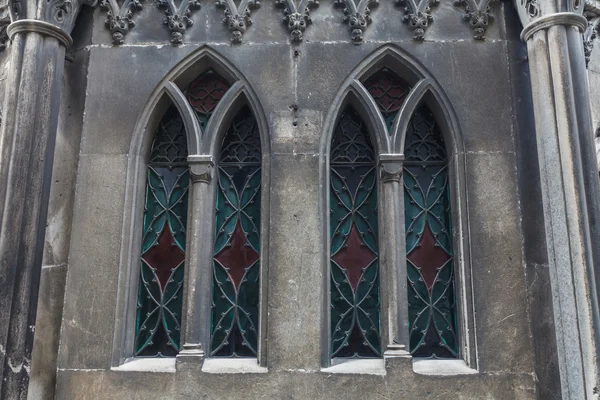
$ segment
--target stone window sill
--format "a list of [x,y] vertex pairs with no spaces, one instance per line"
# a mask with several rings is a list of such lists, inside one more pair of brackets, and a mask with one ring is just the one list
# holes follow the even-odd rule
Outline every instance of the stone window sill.
[[337,374],[355,374],[378,375],[382,376],[386,375],[384,359],[346,359],[334,358],[332,361],[332,366],[320,370],[323,372]]
[[125,371],[148,372],[176,373],[175,364],[176,359],[174,358],[131,358],[126,360],[125,363],[117,367],[110,368],[113,371]]
[[413,370],[416,374],[432,376],[444,376],[467,375],[477,374],[478,371],[469,367],[464,360],[431,359],[413,358]]
[[256,359],[250,358],[246,359],[240,358],[227,359],[219,358],[215,358],[211,359],[206,359],[204,362],[201,370],[205,373],[221,374],[254,373],[264,373],[268,372],[267,368],[263,367],[258,364]]

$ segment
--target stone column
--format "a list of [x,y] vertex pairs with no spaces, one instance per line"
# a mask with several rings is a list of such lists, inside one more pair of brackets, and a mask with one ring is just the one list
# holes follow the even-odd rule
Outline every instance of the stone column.
[[12,3],[11,18],[14,22],[9,25],[7,32],[12,42],[10,71],[7,78],[4,102],[4,115],[0,136],[0,305],[0,366],[2,378],[0,382],[0,399],[25,399],[27,395],[33,340],[46,220],[65,54],[72,41],[70,34],[81,3],[64,0],[31,0]]
[[561,2],[528,0],[515,2],[524,28],[521,37],[527,44],[531,80],[546,237],[555,322],[562,395],[563,399],[592,399],[598,383],[598,308],[595,269],[600,267],[598,222],[600,202],[600,191],[596,168],[594,139],[587,86],[582,34],[588,24],[582,14],[583,6],[580,0]]
[[184,343],[180,352],[177,356],[177,362],[188,361],[202,364],[205,356],[205,351],[209,351],[210,323],[210,314],[211,310],[210,301],[212,274],[212,247],[214,232],[213,226],[214,190],[212,183],[214,164],[212,156],[192,155],[187,158],[190,165],[191,189],[190,225],[187,230],[192,236],[188,250],[185,297],[186,303],[183,319],[184,327],[182,342]]
[[403,198],[404,200],[402,177],[404,156],[400,154],[383,154],[379,156],[382,205],[381,220],[382,226],[380,238],[382,252],[381,273],[380,278],[382,295],[381,299],[382,343],[384,350],[384,357],[409,357],[408,299],[406,266],[404,260],[406,252],[404,215]]

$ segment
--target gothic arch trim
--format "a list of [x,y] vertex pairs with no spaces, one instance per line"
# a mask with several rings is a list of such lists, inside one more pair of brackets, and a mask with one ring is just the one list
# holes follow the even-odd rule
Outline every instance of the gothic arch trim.
[[[140,234],[143,221],[143,201],[145,197],[145,176],[154,133],[165,111],[172,105],[176,107],[182,118],[186,129],[190,166],[206,165],[210,174],[214,170],[223,137],[236,112],[245,104],[251,109],[257,122],[261,137],[262,159],[261,219],[260,306],[258,362],[266,366],[266,306],[267,270],[265,266],[268,259],[269,184],[270,178],[270,139],[266,117],[257,96],[241,73],[227,60],[212,48],[205,46],[184,58],[163,77],[149,97],[135,124],[129,151],[117,294],[117,318],[113,341],[112,366],[118,366],[133,356],[136,306],[141,239]],[[211,68],[232,85],[218,104],[204,133],[184,93],[185,89],[193,79]],[[204,221],[210,212],[210,226],[213,227],[215,186],[208,179],[206,192],[202,195],[210,202],[210,206],[198,207],[197,191],[190,189],[185,279],[189,281],[190,254],[194,252],[193,242],[198,240],[196,235],[191,235],[192,225],[200,219]],[[185,345],[186,313],[189,305],[184,300],[181,343]],[[204,265],[207,258],[201,255],[192,257]],[[210,315],[210,308],[200,318]],[[207,247],[212,261],[212,248]],[[188,298],[187,287],[183,295]],[[205,339],[202,344],[206,349],[207,343]],[[210,290],[207,297],[210,302]]]
[[[393,45],[384,45],[358,64],[348,76],[334,98],[324,122],[320,146],[321,209],[323,217],[322,227],[323,283],[322,364],[325,368],[330,365],[329,298],[330,289],[329,270],[329,159],[330,144],[337,120],[346,105],[352,104],[368,126],[376,149],[379,164],[384,172],[402,170],[405,137],[410,118],[419,105],[427,105],[432,112],[446,142],[450,180],[454,244],[456,258],[455,271],[457,300],[458,334],[460,338],[459,356],[472,368],[477,369],[477,351],[475,339],[475,325],[471,273],[467,203],[466,164],[463,139],[457,117],[448,98],[437,81],[423,65],[403,50]],[[397,216],[396,226],[385,226],[390,218],[381,217],[395,211],[390,199],[386,199],[380,178],[380,224],[382,232],[379,245],[382,256],[381,269],[381,282],[385,281],[384,273],[391,279],[398,279],[398,283],[387,290],[399,290],[397,294],[391,296],[382,283],[381,328],[382,349],[394,342],[397,335],[389,322],[396,319],[402,312],[386,314],[388,309],[396,304],[400,307],[407,304],[406,295],[401,292],[406,291],[405,272],[397,276],[393,269],[384,270],[387,257],[396,253],[401,253],[401,261],[393,261],[406,270],[404,230],[404,204],[400,205],[402,221]],[[374,100],[361,82],[384,67],[395,72],[412,87],[393,123],[390,136]],[[400,240],[386,238],[396,233],[400,235]]]

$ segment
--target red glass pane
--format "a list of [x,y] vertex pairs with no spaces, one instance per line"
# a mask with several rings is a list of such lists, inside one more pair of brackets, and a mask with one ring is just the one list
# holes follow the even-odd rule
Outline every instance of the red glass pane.
[[242,280],[247,268],[254,264],[259,259],[259,255],[247,242],[246,236],[238,219],[238,221],[232,235],[230,243],[220,252],[215,256],[215,260],[226,268],[236,288],[238,288]]
[[415,266],[419,268],[424,280],[430,292],[431,291],[439,268],[443,266],[452,257],[436,243],[436,240],[428,224],[426,224],[419,242],[413,250],[409,253],[407,257]]
[[381,112],[385,114],[393,113],[399,110],[403,103],[410,89],[409,85],[394,73],[387,69],[382,69],[367,79],[364,83],[365,86],[377,104]]
[[344,269],[349,282],[353,289],[356,290],[364,268],[371,264],[376,259],[376,255],[369,249],[361,239],[355,224],[352,224],[352,226],[346,242],[340,251],[332,257],[333,261],[342,268]]
[[187,92],[187,97],[189,102],[197,112],[204,114],[210,114],[214,109],[229,87],[229,83],[222,78],[211,69],[193,81],[189,86]]
[[158,241],[141,257],[145,262],[154,269],[162,289],[164,289],[173,269],[180,265],[185,259],[185,253],[177,246],[168,226],[168,223],[165,223],[161,232]]

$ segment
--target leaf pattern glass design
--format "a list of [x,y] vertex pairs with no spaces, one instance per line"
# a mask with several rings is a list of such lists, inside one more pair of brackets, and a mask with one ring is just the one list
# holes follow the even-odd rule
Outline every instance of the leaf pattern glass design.
[[447,157],[443,138],[432,113],[427,107],[422,107],[413,114],[408,127],[405,145],[404,185],[409,312],[410,349],[413,356],[448,358],[457,358],[458,348],[455,294],[454,290],[453,245]]
[[203,132],[213,111],[230,86],[228,82],[217,74],[213,69],[209,69],[190,83],[186,91],[186,96],[188,101],[194,110]]
[[171,107],[163,117],[154,138],[147,174],[147,183],[145,207],[143,221],[143,231],[139,291],[137,305],[135,355],[148,357],[173,356],[179,352],[185,252],[186,229],[189,179],[187,157],[186,133],[182,119],[175,107]]
[[390,132],[394,120],[405,100],[410,90],[410,86],[392,71],[386,68],[383,68],[365,80],[364,85],[367,89],[375,101],[385,121]]
[[340,117],[331,143],[330,166],[330,193],[331,283],[331,356],[348,358],[357,357],[377,357],[381,356],[380,343],[380,322],[378,246],[377,192],[375,155],[368,133],[359,115],[350,106]]
[[220,357],[257,357],[259,298],[261,184],[261,154],[259,130],[255,119],[249,108],[244,107],[236,116],[228,129],[222,145],[218,168],[218,181],[216,205],[216,224],[214,252],[211,339],[211,356]]

